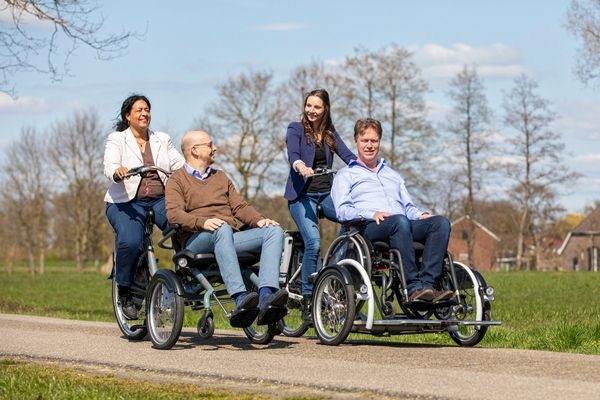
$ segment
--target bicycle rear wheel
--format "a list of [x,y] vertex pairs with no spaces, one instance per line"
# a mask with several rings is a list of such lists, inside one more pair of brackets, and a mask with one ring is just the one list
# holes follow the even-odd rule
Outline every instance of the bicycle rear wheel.
[[[126,318],[122,310],[118,292],[118,287],[116,279],[116,271],[113,263],[113,270],[111,274],[112,286],[112,297],[113,311],[119,328],[128,340],[135,341],[143,340],[147,336],[146,315],[146,303],[143,296],[134,296],[134,300],[138,308],[138,318],[131,320]],[[144,272],[148,275],[147,267]],[[138,273],[144,273],[143,271],[138,271]]]

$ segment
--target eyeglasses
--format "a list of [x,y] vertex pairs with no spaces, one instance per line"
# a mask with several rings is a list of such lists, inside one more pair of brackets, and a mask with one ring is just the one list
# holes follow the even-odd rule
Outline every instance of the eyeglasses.
[[196,144],[191,146],[191,148],[202,146],[207,146],[211,148],[215,146],[214,145],[212,141],[209,142]]

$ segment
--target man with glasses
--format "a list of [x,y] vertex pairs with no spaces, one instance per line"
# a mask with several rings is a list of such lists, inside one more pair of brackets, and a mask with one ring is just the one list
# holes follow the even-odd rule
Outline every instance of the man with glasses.
[[[401,254],[410,301],[436,302],[449,299],[452,295],[452,291],[440,291],[435,289],[435,281],[441,273],[443,260],[446,254],[450,231],[450,223],[445,217],[429,214],[418,209],[413,203],[400,174],[387,165],[385,161],[378,157],[382,130],[380,122],[372,118],[358,120],[353,131],[358,154],[358,159],[349,163],[347,167],[340,169],[334,178],[331,194],[339,221],[363,220],[365,224],[362,232],[371,242],[378,241],[387,242],[391,248],[398,250]],[[417,269],[413,241],[423,243],[425,247],[420,269]]]
[[[284,232],[277,222],[264,217],[243,199],[225,173],[212,167],[217,149],[208,133],[204,131],[190,131],[183,136],[181,149],[186,161],[183,168],[176,171],[170,178],[166,188],[166,206],[169,223],[182,225],[182,233],[180,238],[186,249],[199,253],[214,253],[228,293],[236,301],[236,308],[231,315],[230,324],[235,327],[248,327],[256,320],[260,326],[277,322],[286,314],[287,291],[279,288],[278,275],[283,246]],[[248,291],[244,284],[236,252],[261,252],[259,276],[259,294]],[[241,230],[242,226],[249,226],[251,229]]]

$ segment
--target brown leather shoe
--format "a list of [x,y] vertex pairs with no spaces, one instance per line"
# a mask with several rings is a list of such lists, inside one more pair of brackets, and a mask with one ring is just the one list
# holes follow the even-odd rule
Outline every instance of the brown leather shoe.
[[433,290],[431,289],[426,288],[424,289],[418,289],[413,292],[409,295],[409,300],[410,302],[419,300],[420,301],[431,301],[433,298]]
[[433,298],[432,300],[434,303],[437,302],[450,299],[453,295],[455,293],[449,290],[443,290],[441,291],[433,289],[432,291],[433,293]]

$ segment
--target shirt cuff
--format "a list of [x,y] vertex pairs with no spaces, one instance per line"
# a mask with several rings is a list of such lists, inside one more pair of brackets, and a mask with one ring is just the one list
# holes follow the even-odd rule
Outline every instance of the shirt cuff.
[[305,165],[305,163],[301,160],[296,160],[292,165],[293,169],[297,172],[299,172],[297,168],[298,164],[301,163]]

